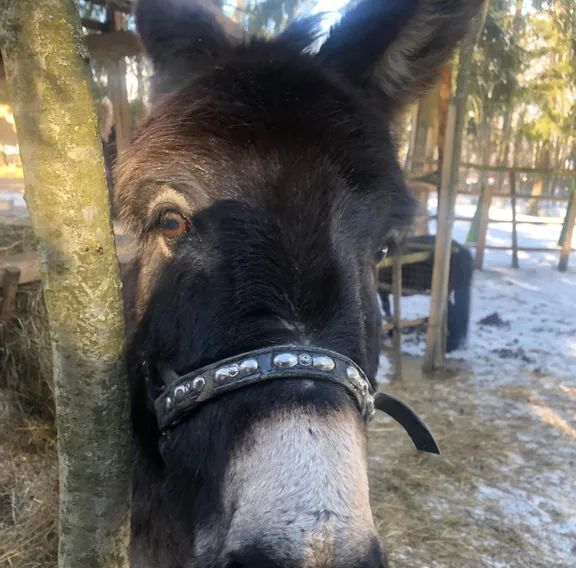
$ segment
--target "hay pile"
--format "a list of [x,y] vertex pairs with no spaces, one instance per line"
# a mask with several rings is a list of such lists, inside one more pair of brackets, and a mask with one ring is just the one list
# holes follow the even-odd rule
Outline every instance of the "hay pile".
[[20,287],[17,295],[16,309],[11,319],[0,327],[0,390],[15,394],[15,403],[24,415],[52,421],[54,416],[54,405],[52,389],[52,364],[47,317],[40,283],[33,283]]
[[[3,396],[0,418],[0,461],[2,465],[0,469],[0,566],[14,568],[51,568],[57,566],[57,461],[54,432],[52,427],[44,421],[26,418],[19,412],[14,410],[14,402]],[[5,424],[10,422],[10,430]]]
[[[0,566],[10,568],[51,568],[57,566],[57,459],[54,424],[54,405],[52,389],[51,352],[46,312],[40,282],[19,287],[16,302],[16,309],[11,319],[0,327]],[[0,225],[0,254],[18,254],[34,249],[34,238],[29,227]]]

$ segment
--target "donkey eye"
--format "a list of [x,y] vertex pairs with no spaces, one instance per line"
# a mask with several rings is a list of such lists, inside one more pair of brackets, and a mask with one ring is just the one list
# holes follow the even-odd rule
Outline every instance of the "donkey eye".
[[386,245],[385,247],[376,252],[375,259],[374,259],[376,263],[382,262],[381,261],[385,258],[386,258],[388,252],[387,248],[388,248]]
[[172,239],[180,236],[190,229],[190,224],[188,220],[179,213],[174,211],[167,211],[162,214],[159,225],[162,232],[166,237]]

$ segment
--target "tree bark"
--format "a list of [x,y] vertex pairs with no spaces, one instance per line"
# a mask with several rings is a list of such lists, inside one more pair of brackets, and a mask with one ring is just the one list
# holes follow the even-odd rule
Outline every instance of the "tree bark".
[[442,176],[442,166],[444,162],[444,152],[448,111],[449,104],[452,98],[453,61],[451,61],[443,67],[439,86],[438,109],[438,138],[437,142],[438,154],[438,166],[440,177]]
[[427,331],[427,341],[423,367],[424,373],[431,373],[442,368],[445,362],[446,324],[449,268],[451,252],[451,242],[463,139],[466,122],[466,107],[468,96],[470,77],[470,64],[474,48],[484,24],[488,5],[486,0],[482,9],[475,17],[468,35],[464,40],[460,48],[456,92],[450,104],[446,129],[446,145],[442,170],[442,178],[439,198],[432,284],[430,298],[430,314]]
[[126,568],[129,564],[130,436],[128,396],[123,353],[124,331],[121,289],[102,154],[79,18],[73,0],[0,0],[0,41],[12,97],[26,184],[26,197],[33,226],[39,241],[39,255],[52,341],[58,436],[60,487],[60,522],[59,567],[64,568]]

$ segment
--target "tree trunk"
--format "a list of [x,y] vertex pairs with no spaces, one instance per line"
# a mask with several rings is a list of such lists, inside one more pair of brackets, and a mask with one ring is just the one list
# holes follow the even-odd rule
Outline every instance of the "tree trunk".
[[416,130],[411,161],[411,171],[416,174],[422,174],[431,171],[431,165],[433,157],[434,145],[429,142],[434,141],[436,126],[436,116],[438,93],[437,86],[419,101],[417,117],[415,128]]
[[52,343],[58,436],[60,491],[60,525],[59,568],[125,568],[129,565],[130,437],[128,396],[123,353],[124,331],[121,289],[102,154],[90,84],[90,78],[78,15],[73,0],[0,0],[0,36],[18,130],[26,187],[26,197],[34,230],[39,241],[39,256]]
[[[513,101],[511,96],[509,96],[503,116],[503,125],[497,163],[498,166],[507,166],[508,164],[509,147],[512,131]],[[501,193],[505,174],[504,172],[499,172],[497,178],[496,189],[496,193]]]
[[440,178],[442,175],[442,166],[444,162],[444,153],[446,132],[446,128],[449,104],[452,98],[453,61],[451,61],[443,67],[439,85],[438,108],[438,140],[437,144],[438,152],[438,166]]

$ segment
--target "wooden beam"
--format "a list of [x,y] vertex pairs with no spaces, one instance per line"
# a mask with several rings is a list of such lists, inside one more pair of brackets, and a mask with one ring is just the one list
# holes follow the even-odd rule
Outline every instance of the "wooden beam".
[[[432,249],[429,251],[404,254],[399,255],[400,260],[401,264],[412,264],[424,261],[430,257],[432,253]],[[379,263],[377,267],[378,269],[386,267],[393,267],[397,255],[390,255],[385,258]]]
[[393,305],[393,323],[394,327],[393,338],[394,362],[394,377],[397,381],[402,379],[402,349],[401,312],[402,284],[402,261],[398,246],[395,243],[393,252],[392,281]]
[[12,317],[16,304],[16,297],[19,283],[20,273],[19,268],[11,266],[5,270],[2,279],[2,289],[3,291],[2,302],[0,306],[0,324],[4,324]]
[[113,8],[114,10],[126,13],[132,13],[135,3],[131,0],[88,0],[90,3],[102,6]]
[[576,177],[573,183],[572,197],[567,209],[563,232],[564,234],[564,239],[562,245],[558,270],[562,272],[566,272],[568,265],[569,255],[571,251],[571,245],[574,233],[574,229],[576,221]]
[[[516,224],[519,225],[527,224],[532,225],[562,225],[564,221],[559,218],[558,219],[542,220],[544,219],[526,220],[516,220]],[[514,221],[511,219],[496,219],[490,218],[489,221],[490,224],[510,224]],[[456,216],[454,219],[456,221],[471,222],[475,219],[473,217]],[[431,219],[436,219],[435,215],[428,217]]]
[[88,34],[84,38],[87,47],[91,58],[99,60],[110,61],[120,60],[125,57],[129,57],[138,56],[144,54],[144,49],[140,39],[136,33],[128,30],[122,30],[118,31],[113,31],[103,34]]
[[509,174],[509,181],[512,198],[511,197],[512,220],[512,232],[511,236],[512,252],[512,268],[519,268],[518,253],[517,219],[516,202],[516,183],[515,172],[511,171]]
[[[537,196],[522,194],[517,194],[515,198],[520,199],[538,200],[547,201],[564,202],[569,201],[570,198],[566,196],[537,195]],[[459,192],[459,195],[466,196],[479,197],[482,193],[479,191],[467,191],[465,192]],[[495,198],[510,199],[512,194],[508,193],[493,193],[491,197]]]
[[507,166],[485,165],[476,164],[468,162],[464,162],[460,164],[462,168],[474,169],[480,171],[507,172],[513,171],[517,173],[527,173],[548,174],[571,175],[576,175],[576,170],[569,169],[547,168],[520,167],[516,166],[512,167]]
[[95,20],[88,18],[81,18],[81,23],[84,28],[91,30],[100,32],[105,33],[109,31],[109,27],[106,23]]
[[483,265],[485,247],[489,222],[489,216],[493,190],[492,186],[489,185],[484,187],[484,193],[483,193],[479,220],[477,244],[474,262],[474,268],[478,269],[482,269]]
[[[20,270],[19,284],[21,285],[39,281],[41,280],[37,255],[33,252],[27,253],[0,257],[0,278],[4,278],[7,271],[12,267]],[[118,259],[121,265],[127,265],[135,256],[137,246],[134,240],[128,236],[117,235],[116,239]]]
[[[552,253],[561,252],[562,248],[560,247],[540,247],[522,246],[518,246],[518,251],[533,252],[548,252]],[[512,250],[512,246],[502,245],[486,245],[485,248],[487,250]],[[466,243],[464,246],[467,248],[475,248],[477,245],[474,243]],[[572,247],[569,251],[576,251],[576,248]]]
[[442,177],[439,195],[438,214],[439,219],[435,244],[434,262],[431,291],[430,312],[427,329],[426,348],[423,366],[424,372],[431,373],[444,365],[445,349],[446,321],[449,268],[451,252],[451,239],[455,204],[457,193],[456,185],[452,183],[452,176],[456,131],[456,103],[450,102],[446,127],[444,161],[442,168]]
[[[401,320],[399,323],[399,327],[402,329],[414,328],[424,326],[428,321],[428,317],[419,318],[410,320]],[[395,327],[395,323],[384,323],[381,328],[383,332],[393,331]]]

